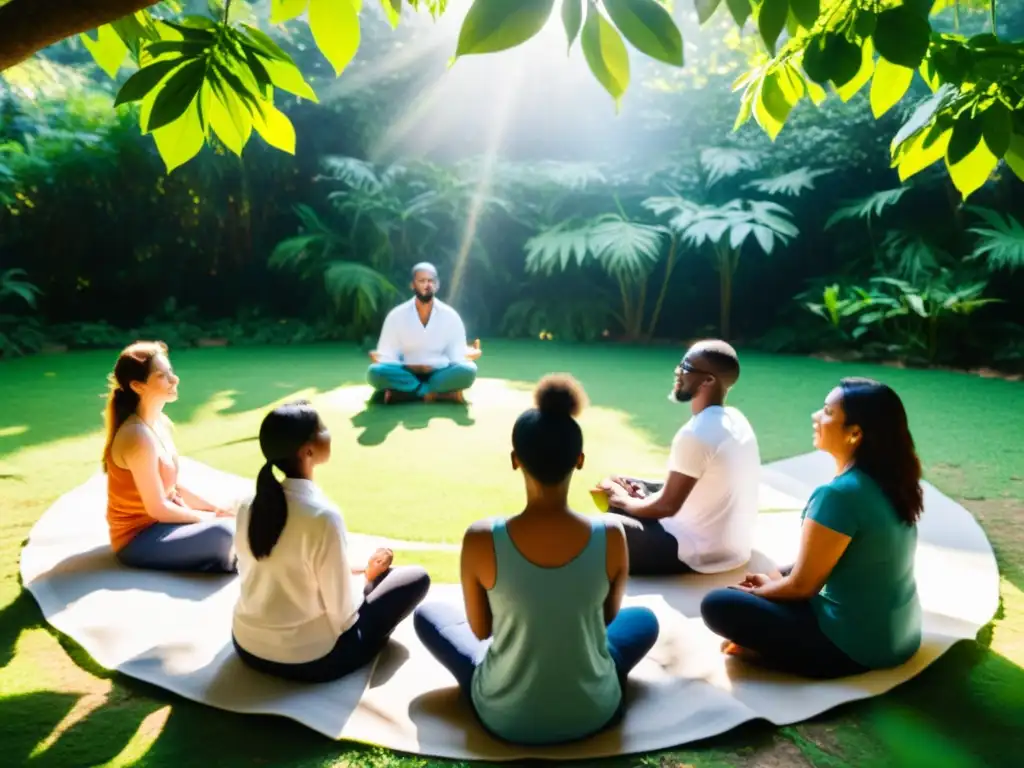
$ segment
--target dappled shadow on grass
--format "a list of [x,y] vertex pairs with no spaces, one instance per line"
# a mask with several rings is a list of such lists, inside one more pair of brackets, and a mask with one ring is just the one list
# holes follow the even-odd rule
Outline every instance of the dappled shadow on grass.
[[424,429],[429,426],[431,419],[449,419],[459,426],[471,426],[475,424],[468,406],[454,403],[414,403],[389,404],[367,403],[366,407],[351,418],[352,425],[361,431],[357,438],[358,444],[366,446],[374,446],[382,444],[395,429],[400,426],[409,431]]
[[[229,415],[258,409],[300,390],[324,392],[346,384],[364,384],[368,359],[353,345],[316,345],[308,346],[171,350],[171,361],[181,380],[179,401],[168,406],[167,413],[177,423],[189,422],[199,410],[216,399],[218,414]],[[58,355],[38,356],[0,363],[0,401],[16,406],[5,411],[0,427],[28,427],[24,431],[0,437],[0,457],[26,448],[101,430],[107,376],[116,359],[116,350],[96,352],[72,352]]]

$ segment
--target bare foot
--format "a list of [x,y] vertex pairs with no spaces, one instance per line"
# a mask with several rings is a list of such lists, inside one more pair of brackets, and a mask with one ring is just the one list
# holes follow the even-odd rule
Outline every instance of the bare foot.
[[455,391],[457,392],[439,393],[429,393],[424,396],[424,402],[437,402],[439,401],[452,402],[464,405],[465,401],[462,391]]

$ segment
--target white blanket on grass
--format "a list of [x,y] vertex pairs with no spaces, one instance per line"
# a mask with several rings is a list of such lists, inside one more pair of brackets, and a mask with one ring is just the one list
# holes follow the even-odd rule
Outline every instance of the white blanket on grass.
[[[755,669],[719,654],[720,641],[700,622],[698,605],[710,588],[735,582],[742,572],[668,579],[632,578],[626,603],[652,606],[661,621],[660,641],[630,676],[628,711],[621,726],[583,742],[554,748],[520,748],[493,740],[480,729],[447,672],[419,645],[409,620],[403,623],[374,665],[341,681],[320,685],[298,685],[266,677],[242,666],[230,643],[231,610],[237,595],[237,579],[225,576],[200,576],[128,570],[118,565],[109,548],[105,520],[105,481],[101,474],[60,498],[35,524],[21,558],[22,581],[39,604],[47,621],[80,644],[99,664],[211,706],[241,713],[275,714],[295,720],[331,738],[356,740],[410,753],[460,759],[590,758],[658,750],[717,735],[745,722],[761,718],[780,725],[802,721],[844,703],[877,695],[913,677],[959,640],[972,638],[993,617],[998,605],[998,573],[993,552],[979,525],[968,512],[926,483],[926,509],[920,527],[917,573],[924,612],[925,643],[917,655],[902,667],[834,681],[809,681]],[[798,537],[799,509],[814,487],[829,480],[833,465],[827,455],[808,454],[763,467],[761,509],[786,509],[759,515],[753,570],[792,561]],[[182,474],[226,503],[251,490],[251,482],[184,460]],[[435,585],[428,599],[461,600],[455,585]]]

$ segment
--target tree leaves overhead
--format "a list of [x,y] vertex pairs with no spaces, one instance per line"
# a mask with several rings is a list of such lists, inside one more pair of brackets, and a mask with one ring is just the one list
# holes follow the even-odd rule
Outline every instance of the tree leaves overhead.
[[760,35],[766,47],[774,56],[776,49],[776,43],[785,25],[789,10],[789,0],[762,0],[757,12],[757,24]]
[[571,48],[579,34],[582,26],[583,18],[583,13],[582,9],[584,0],[562,0],[561,13],[562,20],[567,39],[567,50]]
[[360,25],[358,15],[352,0],[309,0],[308,18],[310,30],[318,47],[331,64],[336,75],[340,75],[355,55],[360,43]]
[[581,41],[584,56],[592,73],[598,81],[612,97],[618,110],[630,79],[630,64],[627,50],[620,34],[604,17],[592,2],[588,8],[588,14],[582,30]]
[[654,59],[676,66],[682,66],[684,62],[683,43],[681,34],[668,11],[655,0],[604,0],[604,4],[611,20],[625,38],[638,50]]
[[898,103],[906,93],[910,86],[914,73],[913,69],[893,64],[883,57],[879,57],[876,62],[870,90],[870,103],[873,115],[877,119]]
[[518,0],[512,4],[505,0],[474,0],[461,28],[455,56],[490,53],[506,50],[518,46],[535,36],[547,22],[553,10],[554,0]]
[[927,11],[922,15],[907,5],[902,5],[884,11],[878,15],[876,24],[872,37],[875,48],[879,54],[892,63],[915,69],[921,62],[929,47],[931,28],[927,18]]
[[698,21],[702,24],[711,18],[720,5],[723,0],[693,0],[698,17]]

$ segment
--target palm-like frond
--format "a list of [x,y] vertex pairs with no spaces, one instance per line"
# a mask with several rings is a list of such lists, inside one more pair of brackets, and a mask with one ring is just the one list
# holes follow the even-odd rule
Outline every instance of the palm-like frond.
[[591,254],[589,248],[589,223],[569,220],[540,232],[529,239],[524,246],[526,251],[526,268],[528,272],[535,273],[551,274],[557,269],[565,270],[573,258],[580,267]]
[[798,196],[805,190],[813,190],[815,180],[820,177],[831,173],[833,169],[823,169],[813,170],[807,167],[803,167],[774,178],[757,179],[744,185],[766,194],[794,196]]
[[610,274],[625,277],[642,277],[656,264],[660,257],[664,238],[669,232],[663,227],[644,224],[627,221],[616,215],[610,214],[594,220],[589,233],[589,246],[592,252]]
[[27,272],[20,268],[12,268],[0,273],[0,300],[7,296],[15,296],[20,298],[32,308],[36,307],[36,296],[43,293],[35,284],[21,278],[27,277]]
[[984,259],[991,270],[1005,269],[1014,270],[1024,266],[1024,228],[1017,219],[1008,214],[1004,217],[998,213],[987,208],[969,207],[988,223],[989,227],[978,226],[967,230],[979,236],[979,240],[973,251],[967,258],[973,260]]
[[760,153],[750,150],[731,148],[707,148],[700,153],[700,163],[708,173],[707,187],[711,187],[720,180],[734,176],[744,171],[757,169],[761,161]]
[[321,161],[326,178],[342,182],[353,188],[371,191],[378,191],[382,186],[382,182],[371,164],[357,158],[342,156],[326,156]]
[[[608,180],[600,165],[594,163],[580,162],[543,161],[534,163],[513,163],[509,162],[497,164],[491,172],[501,182],[530,187],[546,186],[576,191],[584,189],[590,185],[606,183]],[[475,162],[471,174],[478,179],[487,172],[486,166]]]
[[359,321],[371,319],[392,301],[397,294],[397,288],[382,274],[373,268],[361,263],[345,261],[334,261],[328,265],[323,275],[325,288],[337,307],[341,307],[348,298],[355,302],[355,317]]
[[793,214],[783,206],[767,201],[749,201],[733,200],[721,206],[701,206],[693,214],[688,224],[680,229],[683,241],[694,247],[699,247],[705,243],[722,244],[726,242],[731,249],[739,249],[749,237],[753,236],[765,254],[771,254],[777,240],[785,244],[800,232],[787,218]]
[[873,217],[880,217],[883,211],[888,207],[895,205],[909,189],[909,187],[901,187],[893,189],[880,191],[866,197],[849,202],[837,210],[830,216],[825,225],[826,230],[835,224],[845,220],[860,218],[867,220]]
[[273,268],[296,269],[306,276],[322,269],[325,259],[329,259],[342,244],[341,238],[329,225],[325,223],[313,209],[306,205],[301,204],[294,206],[301,223],[301,234],[283,240],[276,245],[268,260],[268,266]]
[[938,268],[940,260],[947,258],[947,254],[916,234],[899,230],[892,230],[886,234],[881,245],[882,252],[898,276],[912,282],[918,281]]

